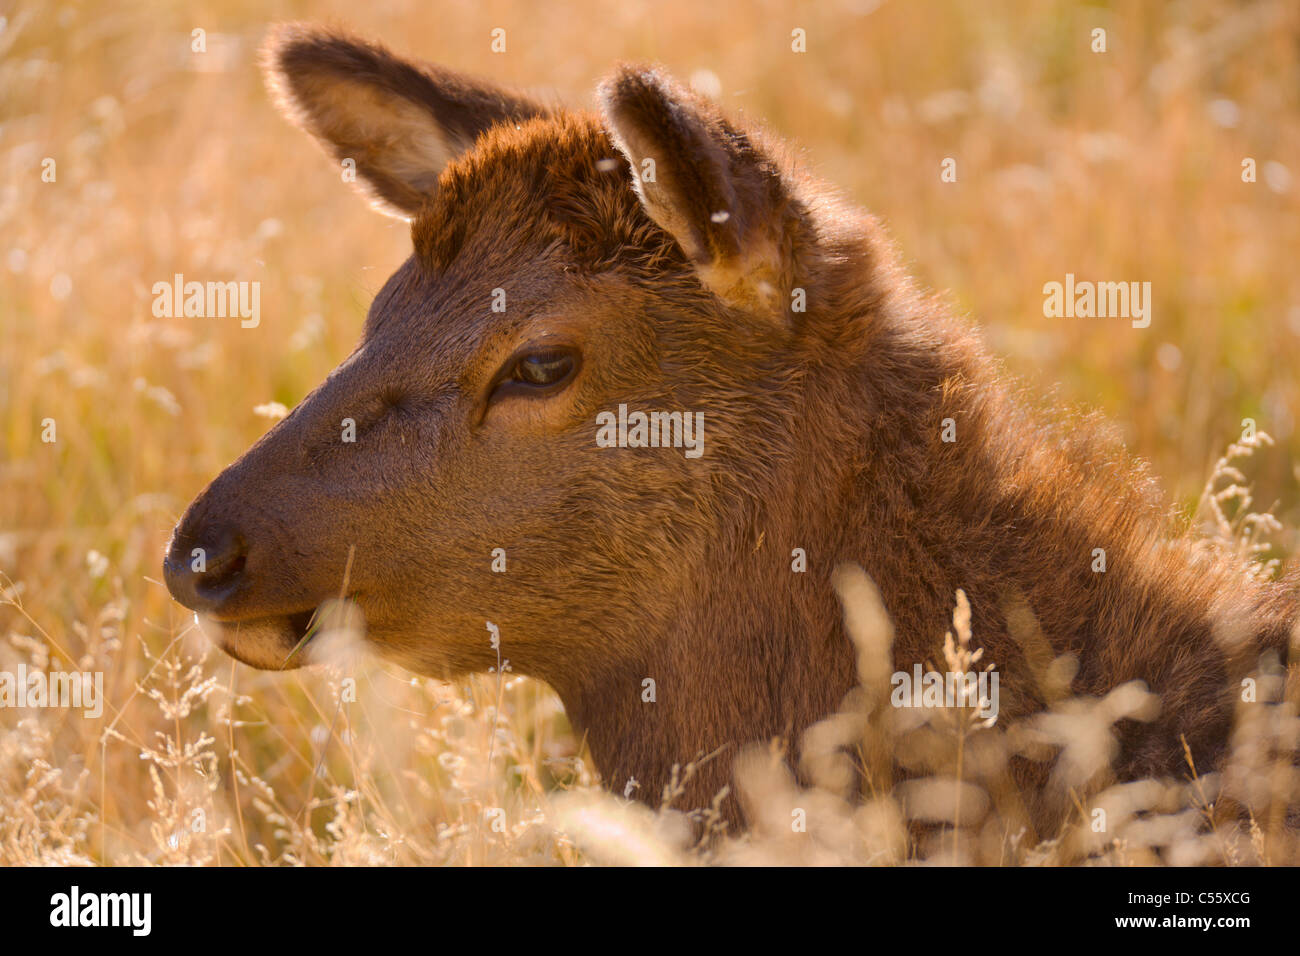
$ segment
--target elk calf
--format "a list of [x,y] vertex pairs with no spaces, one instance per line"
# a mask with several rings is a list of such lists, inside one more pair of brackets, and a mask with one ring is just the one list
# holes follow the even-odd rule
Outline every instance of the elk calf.
[[[599,88],[599,113],[563,110],[333,32],[288,25],[267,44],[266,71],[281,108],[337,161],[354,163],[358,182],[380,210],[411,221],[413,252],[374,299],[358,347],[318,388],[200,494],[177,527],[164,567],[168,586],[226,652],[256,667],[282,668],[320,605],[346,582],[377,651],[419,673],[449,678],[496,664],[485,623],[493,622],[512,667],[554,687],[611,787],[656,803],[675,766],[713,752],[677,805],[704,806],[728,782],[737,746],[780,736],[796,744],[804,728],[834,711],[858,677],[830,575],[842,563],[860,564],[877,584],[896,630],[895,663],[901,672],[934,655],[959,587],[969,596],[975,637],[999,671],[1003,722],[1042,707],[1022,646],[1009,633],[1007,602],[1027,604],[1054,652],[1075,654],[1074,693],[1096,695],[1138,678],[1162,698],[1154,720],[1122,722],[1117,767],[1123,775],[1185,774],[1184,737],[1200,767],[1213,767],[1226,743],[1238,681],[1266,647],[1282,650],[1297,613],[1295,572],[1283,583],[1252,583],[1235,563],[1167,538],[1151,479],[1091,423],[1028,412],[968,326],[914,289],[873,220],[785,161],[781,147],[648,67],[622,66]],[[702,429],[701,455],[640,441],[597,441],[598,430],[633,413],[681,413]],[[506,573],[493,572],[495,549],[505,551]],[[791,569],[795,548],[806,556],[806,573]]]

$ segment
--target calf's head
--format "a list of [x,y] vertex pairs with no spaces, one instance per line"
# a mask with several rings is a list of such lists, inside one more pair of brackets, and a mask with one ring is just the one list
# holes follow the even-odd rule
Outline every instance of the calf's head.
[[[807,201],[755,133],[741,129],[654,69],[622,67],[599,88],[600,113],[568,112],[334,33],[293,26],[277,30],[266,48],[271,89],[290,118],[317,139],[383,211],[411,221],[413,253],[377,294],[355,351],[311,394],[197,497],[176,528],[163,567],[171,594],[201,615],[205,631],[230,654],[254,666],[277,668],[310,659],[310,650],[287,661],[321,603],[345,591],[365,616],[367,640],[380,652],[421,673],[442,676],[486,668],[497,660],[485,622],[494,622],[513,667],[561,684],[578,659],[590,670],[626,651],[683,588],[710,539],[726,531],[726,513],[754,489],[750,472],[772,463],[763,436],[782,416],[779,397],[795,380],[801,344],[813,335],[810,315],[791,310],[792,290],[812,248]],[[631,410],[703,413],[696,448],[609,448],[597,443],[597,415]]]

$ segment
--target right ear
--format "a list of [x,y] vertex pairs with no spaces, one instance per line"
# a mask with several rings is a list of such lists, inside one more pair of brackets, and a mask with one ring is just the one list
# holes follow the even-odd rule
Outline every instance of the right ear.
[[402,218],[411,219],[435,188],[439,174],[449,161],[470,148],[481,133],[497,123],[514,122],[548,114],[548,109],[530,99],[458,73],[394,56],[382,47],[319,28],[290,23],[274,27],[263,49],[263,68],[273,96],[290,120],[311,134],[340,163],[353,160],[357,182],[381,211]]
[[608,132],[629,163],[633,186],[647,215],[671,235],[693,265],[701,282],[722,300],[784,323],[790,321],[789,304],[798,271],[798,256],[813,242],[809,214],[795,194],[781,166],[754,134],[730,122],[714,104],[677,84],[659,69],[628,63],[601,84],[598,93]]

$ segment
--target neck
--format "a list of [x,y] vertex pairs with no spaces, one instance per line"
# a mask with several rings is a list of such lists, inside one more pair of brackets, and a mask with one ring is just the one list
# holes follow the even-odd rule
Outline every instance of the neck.
[[[762,545],[747,555],[738,553],[713,566],[725,570],[699,578],[672,625],[640,643],[650,650],[612,665],[588,686],[560,691],[567,711],[586,739],[608,790],[652,804],[690,810],[709,807],[729,783],[734,760],[745,744],[778,738],[797,743],[807,725],[833,712],[852,683],[854,668],[847,644],[840,635],[839,612],[828,585],[829,569],[810,563],[808,572],[792,573],[790,550],[807,542],[765,535]],[[718,802],[720,813],[733,825],[742,819],[734,793]]]
[[[852,543],[841,536],[848,516],[837,511],[854,503],[812,493],[810,489],[849,488],[847,456],[826,453],[824,436],[802,434],[771,438],[792,448],[788,474],[760,475],[757,468],[734,485],[738,490],[726,508],[726,530],[701,546],[675,590],[673,612],[657,623],[646,619],[632,649],[602,663],[599,672],[586,674],[580,686],[566,686],[562,675],[555,685],[575,726],[585,737],[607,788],[615,793],[688,811],[710,807],[731,782],[734,760],[745,745],[782,739],[795,757],[805,728],[834,712],[856,679],[854,657],[842,627],[842,613],[829,579],[841,560],[854,560]],[[733,790],[716,804],[722,817],[733,827],[742,823],[742,808]]]
[[[1282,647],[1297,612],[1287,586],[1249,584],[1240,568],[1224,560],[1196,561],[1186,541],[1166,548],[1160,504],[1145,473],[1087,424],[1035,419],[1014,402],[971,334],[938,316],[918,315],[877,329],[859,365],[820,395],[810,394],[798,421],[822,423],[818,434],[771,437],[793,449],[787,474],[750,484],[752,495],[696,561],[672,616],[579,687],[556,686],[574,723],[584,733],[608,789],[649,803],[689,810],[708,807],[730,781],[734,759],[745,745],[783,739],[796,767],[800,738],[809,725],[834,713],[857,678],[830,577],[839,562],[859,563],[876,583],[896,631],[895,667],[940,659],[958,588],[970,599],[975,640],[1000,673],[1002,725],[1042,706],[1023,646],[1008,625],[1009,602],[1020,602],[1033,614],[1053,654],[1072,653],[1081,661],[1072,692],[1100,695],[1128,680],[1140,679],[1165,699],[1159,719],[1147,725],[1121,721],[1119,771],[1124,776],[1179,772],[1185,765],[1181,739],[1186,738],[1201,766],[1213,766],[1230,724],[1232,696],[1223,692],[1266,646]],[[1225,620],[1251,637],[1234,660],[1216,642]],[[718,805],[728,822],[741,824],[743,811],[734,792]],[[806,571],[792,569],[796,547],[806,553]],[[1094,570],[1095,549],[1105,550],[1105,571]],[[955,441],[943,440],[947,419],[955,426]]]

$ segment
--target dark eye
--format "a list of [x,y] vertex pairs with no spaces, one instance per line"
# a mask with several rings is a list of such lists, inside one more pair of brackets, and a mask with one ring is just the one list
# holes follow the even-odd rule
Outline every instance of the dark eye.
[[512,394],[537,397],[556,391],[572,379],[579,364],[579,352],[570,348],[550,347],[521,351],[504,364],[498,373],[491,391],[491,398],[495,399]]
[[524,354],[516,363],[512,377],[515,382],[534,387],[545,387],[559,384],[570,376],[575,366],[575,359],[573,354],[566,351],[543,351]]

